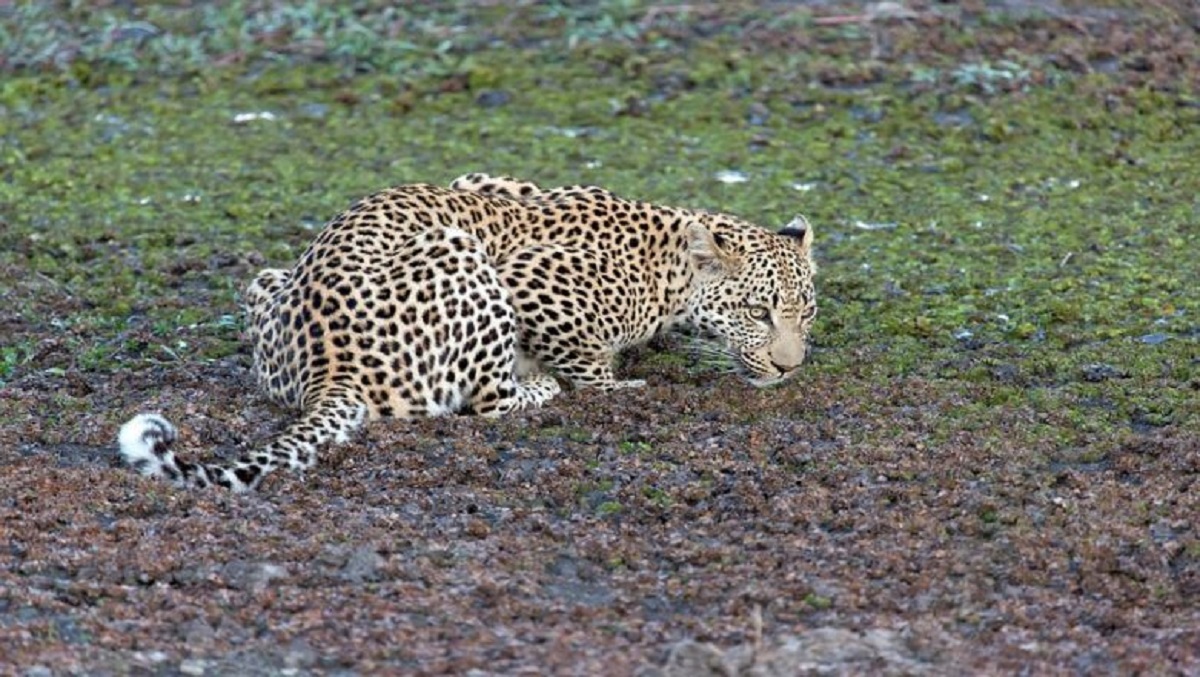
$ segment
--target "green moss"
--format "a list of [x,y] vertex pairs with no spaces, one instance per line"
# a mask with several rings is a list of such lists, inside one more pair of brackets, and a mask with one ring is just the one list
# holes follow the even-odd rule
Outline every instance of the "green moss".
[[573,426],[550,426],[536,430],[535,438],[551,440],[558,439],[565,439],[574,442],[590,442],[593,436],[593,432],[585,428]]
[[623,441],[618,444],[618,450],[621,454],[630,455],[634,454],[643,455],[647,454],[652,451],[653,447],[649,442],[641,441],[628,441]]
[[596,506],[595,513],[598,517],[608,517],[620,513],[623,509],[621,503],[614,501],[605,501]]
[[815,610],[822,611],[831,608],[833,604],[833,600],[827,597],[822,596],[815,593],[810,593],[804,597],[803,602]]
[[0,385],[3,385],[8,378],[22,365],[31,359],[36,352],[31,341],[24,341],[18,344],[0,347]]
[[[347,16],[314,5],[292,18],[161,6],[146,18],[176,40],[83,49],[65,71],[8,73],[0,82],[0,272],[21,326],[21,334],[0,348],[0,381],[59,366],[37,356],[31,336],[62,335],[77,367],[95,370],[227,357],[238,351],[236,293],[257,266],[294,262],[321,223],[358,197],[387,185],[416,181],[443,182],[474,169],[520,175],[548,184],[591,182],[643,199],[727,211],[774,228],[803,212],[817,227],[821,306],[807,380],[844,384],[846,394],[870,394],[900,378],[920,379],[951,402],[930,425],[931,441],[971,430],[1064,447],[1116,441],[1131,428],[1200,425],[1194,392],[1195,327],[1200,301],[1192,292],[1200,175],[1192,150],[1200,144],[1195,94],[1156,87],[1121,87],[1106,73],[1034,82],[1032,56],[1015,55],[1010,62],[931,60],[879,72],[851,49],[811,55],[747,49],[724,36],[698,43],[641,42],[640,14],[628,8],[602,16],[555,7],[522,7],[514,19],[526,44],[556,46],[489,49],[465,34],[447,46],[373,35],[368,15]],[[258,32],[273,20],[322,35],[326,51],[309,62],[281,57]],[[53,56],[59,27],[33,5],[4,18]],[[641,369],[674,369],[691,362],[669,351],[650,357]],[[537,430],[537,437],[590,441],[589,430],[566,427]],[[90,40],[113,12],[73,17]],[[483,88],[509,93],[506,104],[485,108],[475,100]],[[820,85],[824,72],[871,85],[855,89]],[[744,172],[748,182],[724,185],[713,177],[726,168]],[[439,27],[463,17],[431,9],[421,18]],[[214,67],[212,57],[236,52],[246,61]],[[265,112],[275,117],[235,122],[236,114]],[[989,96],[1012,83],[1020,95]],[[946,36],[949,45],[975,40],[964,34]],[[850,434],[886,438],[884,431],[855,430]],[[862,40],[829,32],[829,42]]]
[[669,508],[674,504],[674,500],[669,493],[656,487],[647,486],[643,490],[643,495],[651,504],[664,509]]

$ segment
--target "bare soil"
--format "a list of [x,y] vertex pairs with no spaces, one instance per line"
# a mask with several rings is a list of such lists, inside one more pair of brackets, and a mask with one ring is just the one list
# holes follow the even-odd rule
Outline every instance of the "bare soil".
[[[17,264],[0,268],[0,332],[31,347],[0,389],[0,674],[264,674],[646,674],[1200,674],[1200,435],[1182,404],[1174,418],[1143,410],[1119,430],[1089,430],[1088,419],[1159,386],[1199,392],[1198,357],[1164,359],[1160,376],[1133,381],[1119,364],[1061,368],[1047,389],[1103,382],[1105,395],[1066,412],[1020,400],[989,403],[1001,384],[1041,385],[1034,347],[953,345],[954,359],[925,369],[876,369],[889,358],[888,342],[830,348],[837,314],[822,311],[812,361],[846,365],[836,380],[805,373],[784,387],[758,391],[732,377],[689,368],[667,340],[630,356],[622,371],[649,387],[612,395],[570,391],[544,409],[491,422],[467,417],[374,423],[361,438],[332,452],[308,477],[276,474],[254,495],[175,490],[117,465],[116,428],[137,411],[164,411],[180,428],[179,454],[234,454],[280,430],[291,417],[251,390],[246,351],[209,360],[185,354],[100,370],[78,370],[67,332],[50,319],[78,313],[85,303],[48,277]],[[985,9],[1002,3],[1020,11],[1035,3],[974,1],[948,19],[897,20],[879,27],[880,64],[897,55],[978,51],[996,61],[1013,50],[1055,55],[1059,67],[1094,75],[1115,68],[1113,99],[1144,92],[1195,92],[1199,12],[1188,2],[1144,2],[1143,11],[1173,13],[1169,31],[1131,23],[1129,3],[1040,3],[1052,16],[981,24]],[[833,56],[864,46],[764,24],[747,28],[746,49],[807,49]],[[107,336],[98,349],[116,366],[134,346],[158,345],[150,327],[132,321],[118,330],[73,327],[74,337]],[[203,308],[214,293],[183,269],[163,272],[162,288]],[[822,86],[853,87],[887,77],[884,70],[831,68]],[[698,43],[721,26],[719,2],[689,27]],[[254,265],[213,261],[206,275],[248,279]],[[952,3],[914,3],[948,13]],[[842,260],[835,265],[854,270],[867,261]],[[1195,107],[1194,93],[1170,100]]]
[[[306,478],[276,474],[257,495],[178,491],[115,467],[110,411],[131,411],[130,402],[175,413],[184,430],[180,448],[231,448],[277,431],[287,416],[247,392],[245,370],[235,359],[230,364],[79,378],[74,423],[37,422],[6,430],[0,460],[0,641],[9,668],[43,665],[56,671],[245,674],[296,668],[303,672],[520,673],[620,674],[663,661],[672,644],[689,637],[724,649],[760,642],[760,658],[791,635],[829,626],[856,633],[887,632],[891,654],[860,652],[812,665],[867,672],[894,663],[907,675],[964,670],[1185,673],[1200,667],[1200,552],[1196,544],[1200,434],[1153,429],[1099,463],[1046,463],[1042,451],[967,430],[939,443],[926,438],[932,420],[971,396],[914,378],[868,391],[806,380],[775,390],[755,391],[731,377],[693,380],[682,369],[650,376],[649,388],[616,396],[571,392],[545,410],[494,422],[468,418],[380,423]],[[28,379],[4,396],[35,401],[56,398],[55,390]]]

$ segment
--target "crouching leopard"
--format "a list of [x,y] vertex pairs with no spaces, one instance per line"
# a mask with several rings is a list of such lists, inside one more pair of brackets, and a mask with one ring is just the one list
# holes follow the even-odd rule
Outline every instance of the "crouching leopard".
[[313,466],[323,445],[345,442],[370,419],[468,413],[490,416],[543,405],[561,391],[556,376],[576,386],[609,390],[644,385],[641,381],[616,381],[612,364],[617,353],[675,325],[688,325],[709,334],[750,383],[760,387],[777,383],[795,373],[805,359],[807,336],[816,312],[811,227],[801,216],[775,233],[728,215],[659,205],[623,198],[597,187],[575,186],[547,189],[515,179],[469,173],[445,188],[426,184],[398,186],[362,199],[328,223],[292,268],[261,271],[243,293],[256,384],[276,403],[300,411],[299,418],[273,439],[232,462],[194,462],[174,455],[175,428],[159,414],[139,414],[123,426],[118,437],[122,457],[144,475],[164,478],[180,486],[221,486],[241,491],[257,487],[266,475],[280,466],[301,472]]

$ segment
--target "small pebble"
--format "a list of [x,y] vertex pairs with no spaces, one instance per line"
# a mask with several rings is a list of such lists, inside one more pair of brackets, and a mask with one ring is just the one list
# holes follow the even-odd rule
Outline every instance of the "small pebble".
[[339,575],[342,580],[352,583],[361,583],[369,581],[376,581],[380,579],[379,569],[384,563],[384,558],[379,555],[373,546],[363,546],[355,549],[348,558]]
[[312,119],[322,119],[327,116],[330,108],[328,104],[316,102],[310,102],[300,105],[300,112],[306,117]]
[[512,97],[511,94],[503,90],[484,90],[476,96],[475,103],[480,106],[486,108],[493,108],[502,106],[510,102]]
[[196,676],[200,676],[206,674],[206,662],[202,660],[189,658],[182,661],[179,665],[179,672],[185,675]]

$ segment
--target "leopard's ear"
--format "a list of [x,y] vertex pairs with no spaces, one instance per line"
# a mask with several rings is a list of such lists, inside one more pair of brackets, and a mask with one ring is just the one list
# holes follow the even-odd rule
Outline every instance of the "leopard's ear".
[[738,258],[731,250],[731,243],[723,236],[718,233],[714,233],[709,227],[699,222],[692,222],[688,227],[689,253],[699,269],[715,272],[734,270],[738,264]]
[[801,249],[807,251],[811,249],[813,238],[813,228],[806,218],[802,215],[797,215],[794,219],[777,232],[779,235],[792,238],[796,240]]

